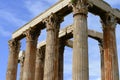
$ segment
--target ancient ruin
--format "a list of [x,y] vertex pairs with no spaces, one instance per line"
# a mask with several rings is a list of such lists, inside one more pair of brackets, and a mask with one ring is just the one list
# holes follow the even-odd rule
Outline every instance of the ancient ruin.
[[[120,24],[120,11],[117,9],[112,8],[111,6],[102,0],[61,0],[47,10],[23,26],[12,34],[12,38],[9,42],[9,46],[10,52],[9,56],[7,72],[6,76],[6,80],[16,80],[17,72],[17,66],[20,62],[21,66],[20,73],[20,80],[63,80],[63,63],[64,47],[67,46],[73,48],[73,61],[72,66],[73,64],[72,71],[72,80],[89,80],[89,75],[88,48],[88,37],[90,37],[98,41],[101,55],[101,80],[119,80],[118,58],[117,57],[116,39],[115,34],[116,24]],[[101,18],[103,29],[103,33],[91,30],[88,30],[87,23],[87,16],[88,12],[89,12],[98,16]],[[73,12],[73,25],[68,26],[60,31],[60,25],[64,18],[66,16]],[[37,44],[38,38],[40,35],[42,29],[43,29],[46,28],[47,36],[46,41]],[[24,38],[26,38],[26,48],[25,52],[22,53],[22,55],[18,56],[20,51],[20,40]],[[75,40],[70,40],[72,38]]]

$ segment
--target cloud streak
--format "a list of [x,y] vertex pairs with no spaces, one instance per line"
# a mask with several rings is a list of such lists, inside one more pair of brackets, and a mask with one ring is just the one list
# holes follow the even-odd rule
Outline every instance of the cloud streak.
[[33,0],[35,1],[31,0],[25,0],[24,4],[30,13],[34,16],[38,15],[39,14],[47,9],[51,6],[53,5],[51,4],[53,4],[58,0],[40,0],[42,1],[38,0]]
[[0,18],[7,21],[8,22],[9,22],[14,25],[18,26],[22,25],[26,23],[27,22],[21,19],[17,18],[18,17],[14,15],[14,13],[9,12],[6,10],[0,10]]
[[11,32],[6,30],[2,27],[0,25],[0,35],[4,37],[9,37],[13,34]]

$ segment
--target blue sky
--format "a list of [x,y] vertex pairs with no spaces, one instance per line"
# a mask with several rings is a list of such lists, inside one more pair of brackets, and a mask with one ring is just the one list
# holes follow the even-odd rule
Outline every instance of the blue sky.
[[[0,45],[1,43],[0,50],[1,50],[0,57],[0,80],[5,80],[6,72],[7,68],[8,56],[9,52],[8,45],[8,40],[12,39],[11,38],[12,33],[26,23],[39,14],[44,11],[51,6],[57,2],[59,0],[0,0]],[[90,38],[88,39],[89,45],[89,66],[90,80],[100,80],[100,55],[99,51],[98,42]],[[65,80],[72,80],[71,74],[72,72],[72,64],[71,66],[72,60],[72,49],[67,47],[65,47],[65,53],[64,58],[65,56],[64,63],[65,61],[64,68],[65,69],[64,74],[65,74],[64,77]],[[102,29],[99,17],[91,14],[89,12],[88,19],[88,28],[91,29],[101,32],[102,32]],[[117,43],[118,57],[120,58],[120,25],[117,25],[116,32]],[[73,20],[72,14],[66,16],[63,23],[61,24],[61,28],[65,28],[63,27],[66,26],[70,24],[72,24]],[[119,0],[106,0],[112,7],[120,9],[120,4]],[[46,34],[45,30],[43,30],[41,35],[39,38],[39,42],[40,42],[46,38]],[[21,40],[22,45],[21,50],[25,50],[25,39]],[[120,59],[119,60],[119,65],[120,63]]]

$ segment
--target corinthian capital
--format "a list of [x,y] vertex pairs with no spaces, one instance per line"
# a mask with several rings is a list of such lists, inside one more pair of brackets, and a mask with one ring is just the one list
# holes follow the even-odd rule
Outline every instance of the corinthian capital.
[[9,43],[9,48],[12,54],[13,51],[13,53],[18,52],[19,52],[20,48],[20,41],[13,39],[11,40],[9,40],[8,45]]
[[103,28],[108,27],[115,28],[117,21],[115,16],[110,13],[107,13],[101,16],[99,17],[101,17],[101,21]]
[[53,30],[58,28],[60,24],[63,20],[64,19],[59,16],[53,13],[51,13],[51,15],[46,18],[43,22],[47,23],[46,24],[47,30]]
[[79,14],[81,14],[86,15],[88,12],[88,0],[71,0],[72,4],[73,10],[74,15]]
[[37,40],[39,35],[40,35],[40,29],[35,29],[31,28],[27,30],[23,33],[26,37],[26,40],[29,41]]

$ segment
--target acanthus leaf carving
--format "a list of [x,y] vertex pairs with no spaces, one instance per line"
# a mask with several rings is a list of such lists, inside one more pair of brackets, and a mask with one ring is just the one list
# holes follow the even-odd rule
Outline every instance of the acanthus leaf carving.
[[71,3],[73,4],[71,4],[73,9],[73,13],[74,15],[78,14],[87,15],[88,11],[88,0],[73,0],[75,1]]
[[37,40],[39,35],[40,35],[40,29],[36,29],[30,28],[23,33],[26,37],[26,40],[29,41]]
[[99,17],[101,17],[101,21],[103,28],[107,28],[108,27],[112,29],[115,29],[115,27],[117,23],[116,17],[109,12],[107,13],[105,13],[105,15]]
[[44,24],[45,22],[46,24],[47,31],[50,30],[60,29],[59,28],[60,23],[63,21],[63,20],[64,19],[59,16],[53,13],[51,13],[51,15],[47,17],[47,18],[43,20]]
[[17,52],[18,53],[20,49],[21,45],[20,47],[20,41],[16,40],[17,39],[13,39],[8,41],[10,52],[11,53],[16,53]]

